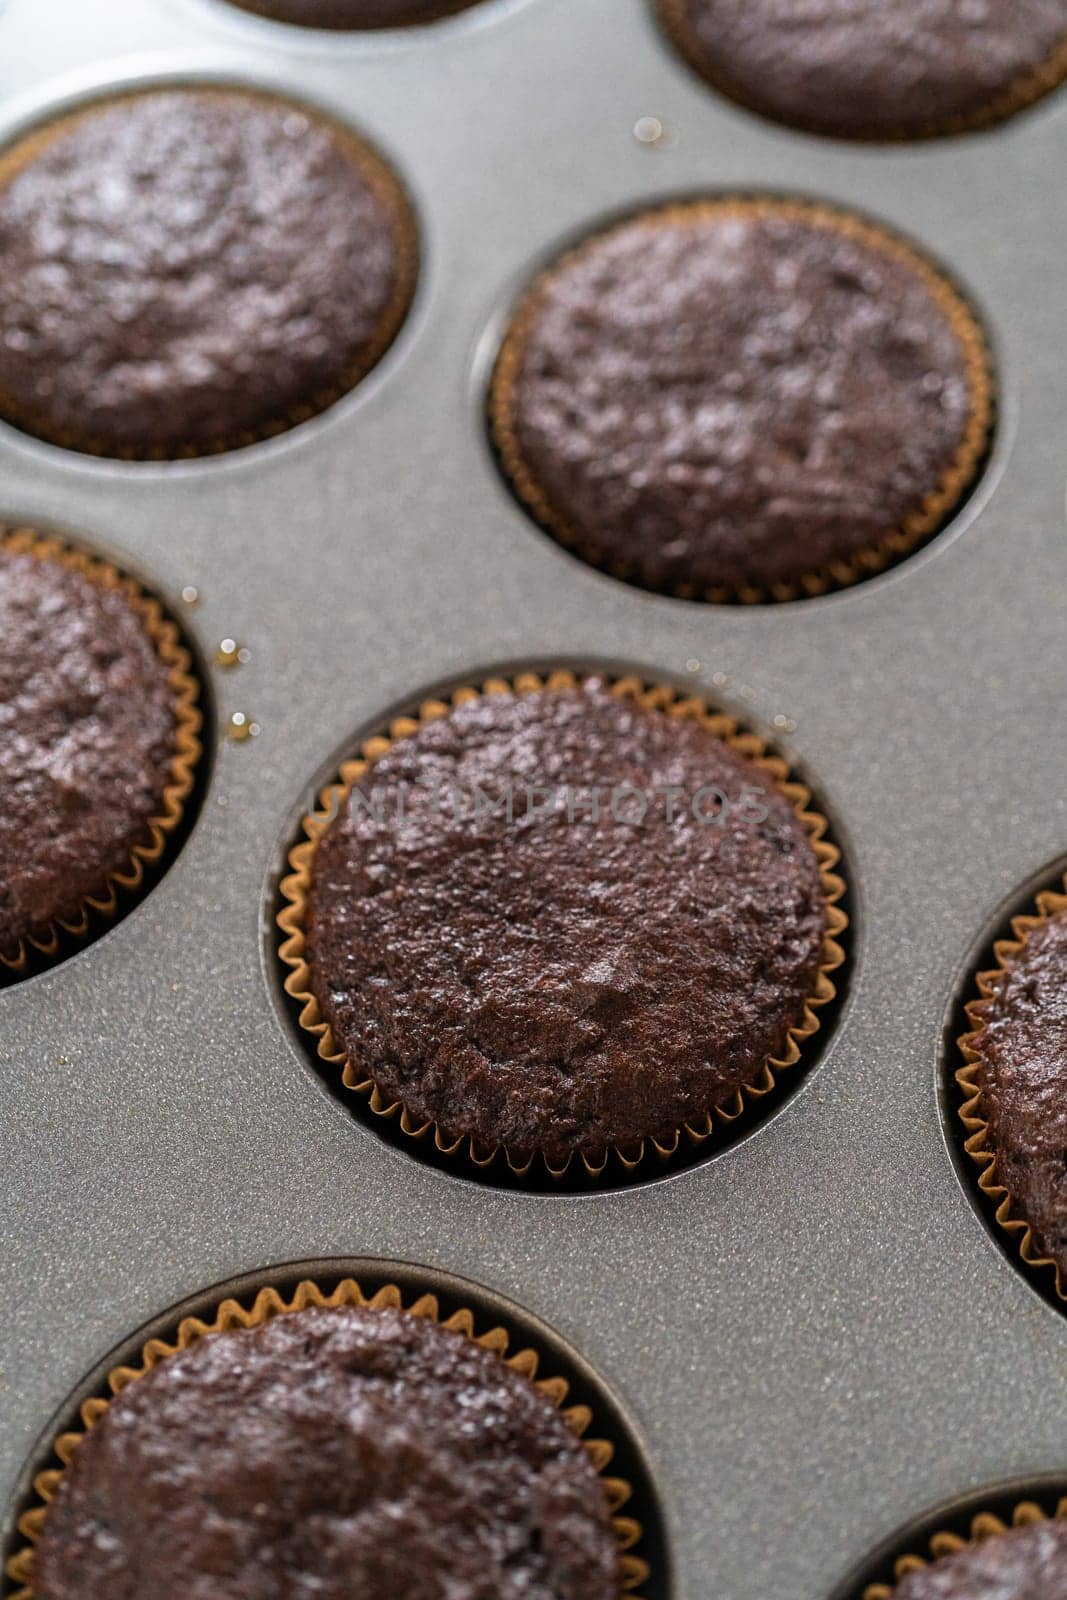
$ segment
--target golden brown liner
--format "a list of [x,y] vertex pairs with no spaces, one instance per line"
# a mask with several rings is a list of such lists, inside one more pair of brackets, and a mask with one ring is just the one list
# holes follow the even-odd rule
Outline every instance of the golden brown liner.
[[972,1519],[969,1539],[942,1529],[930,1537],[927,1556],[908,1553],[899,1558],[895,1565],[895,1585],[891,1586],[879,1583],[867,1586],[861,1600],[890,1600],[897,1586],[908,1574],[926,1567],[971,1545],[980,1543],[1016,1528],[1051,1520],[1067,1519],[1067,1497],[1060,1500],[1052,1518],[1034,1501],[1022,1501],[1014,1507],[1010,1524],[994,1513],[987,1511],[977,1513]]
[[107,877],[99,894],[87,897],[76,920],[57,919],[47,937],[25,936],[12,956],[0,948],[0,966],[21,975],[27,971],[35,954],[49,959],[57,953],[62,934],[81,939],[88,930],[90,911],[111,917],[117,909],[119,891],[134,891],[142,884],[145,868],[159,861],[173,832],[181,822],[202,751],[199,735],[203,718],[198,707],[199,690],[189,651],[182,642],[178,627],[166,616],[159,601],[109,563],[59,539],[27,527],[7,528],[0,524],[0,549],[59,563],[102,587],[120,592],[132,610],[137,613],[161,660],[168,666],[176,726],[170,781],[163,790],[157,814],[148,819],[143,840],[133,846],[128,867]]
[[902,125],[897,130],[884,133],[855,132],[831,133],[812,121],[777,116],[755,105],[725,71],[720,70],[707,57],[694,39],[686,21],[685,0],[654,0],[665,32],[684,60],[705,83],[745,110],[779,126],[795,128],[823,137],[864,144],[911,143],[928,139],[957,136],[996,126],[1040,101],[1059,88],[1067,77],[1067,34],[1046,59],[1020,76],[976,111],[966,115],[958,113],[910,129]]
[[992,1001],[1011,964],[1019,956],[1031,934],[1053,916],[1067,910],[1067,894],[1046,889],[1036,896],[1036,912],[1012,919],[1012,938],[999,940],[993,945],[997,967],[977,974],[975,980],[978,996],[964,1007],[972,1028],[957,1041],[965,1063],[954,1075],[964,1097],[958,1113],[968,1135],[963,1147],[979,1169],[978,1185],[983,1194],[995,1204],[995,1221],[1014,1240],[1027,1267],[1051,1275],[1057,1297],[1067,1303],[1067,1284],[1057,1263],[1039,1252],[1030,1223],[1015,1214],[1013,1198],[998,1177],[996,1152],[991,1143],[989,1123],[982,1114],[981,1061],[978,1045]]
[[[395,718],[387,736],[377,734],[363,742],[360,757],[343,762],[338,777],[321,791],[316,809],[302,819],[305,841],[292,848],[288,860],[293,870],[280,885],[286,903],[276,920],[285,937],[278,952],[290,971],[285,981],[286,992],[301,1005],[300,1025],[316,1039],[319,1058],[342,1069],[342,1085],[360,1096],[376,1117],[395,1119],[404,1134],[418,1141],[431,1135],[438,1152],[465,1157],[478,1167],[488,1166],[502,1152],[512,1172],[522,1177],[538,1159],[552,1178],[561,1179],[573,1162],[573,1154],[557,1167],[541,1154],[479,1147],[472,1137],[451,1138],[436,1122],[417,1120],[400,1101],[391,1100],[339,1049],[312,991],[309,965],[305,958],[304,918],[315,850],[329,823],[368,769],[396,741],[415,733],[420,725],[445,716],[451,708],[485,694],[574,689],[583,681],[572,670],[557,670],[544,677],[530,671],[455,690],[448,701],[428,700],[419,707],[418,715]],[[732,718],[667,685],[648,686],[635,677],[608,680],[612,693],[632,698],[643,707],[697,720],[711,733],[771,775],[779,791],[790,801],[818,860],[826,908],[827,926],[816,984],[800,1022],[790,1029],[782,1056],[768,1059],[757,1078],[698,1122],[688,1122],[665,1143],[651,1138],[630,1149],[615,1147],[596,1156],[582,1151],[581,1161],[589,1178],[600,1178],[612,1157],[631,1173],[652,1149],[664,1163],[675,1156],[685,1138],[698,1147],[712,1137],[718,1124],[733,1124],[748,1107],[773,1091],[779,1075],[798,1062],[802,1044],[820,1028],[818,1013],[837,993],[829,975],[841,965],[845,955],[838,941],[849,920],[839,904],[846,887],[834,870],[841,854],[826,837],[827,819],[810,807],[810,790],[789,778],[788,763],[768,751],[759,736],[741,730]]]
[[[207,1334],[261,1326],[276,1317],[314,1307],[333,1309],[344,1307],[397,1310],[427,1319],[467,1338],[497,1356],[536,1387],[558,1410],[569,1427],[582,1441],[597,1472],[612,1513],[612,1526],[619,1546],[621,1589],[631,1599],[649,1577],[648,1563],[632,1552],[644,1534],[640,1522],[621,1513],[634,1493],[628,1480],[606,1474],[616,1450],[608,1440],[586,1437],[595,1417],[586,1405],[565,1406],[570,1386],[564,1377],[538,1377],[539,1357],[535,1350],[524,1346],[508,1354],[514,1338],[507,1328],[499,1325],[477,1334],[475,1312],[464,1307],[443,1320],[437,1298],[428,1292],[405,1305],[402,1289],[392,1283],[367,1296],[354,1278],[345,1278],[328,1294],[312,1280],[302,1280],[287,1300],[273,1287],[262,1288],[249,1306],[231,1297],[221,1302],[210,1322],[192,1316],[181,1321],[172,1340],[153,1338],[143,1346],[138,1364],[117,1366],[106,1379],[113,1397],[172,1355],[185,1350]],[[50,1504],[79,1443],[107,1411],[110,1401],[94,1396],[81,1405],[81,1427],[58,1435],[53,1450],[63,1466],[38,1473],[33,1486],[39,1502],[19,1518],[18,1529],[25,1542],[7,1563],[7,1578],[21,1586],[10,1600],[33,1600],[34,1547],[40,1538]]]
[[786,602],[848,587],[904,558],[938,530],[972,484],[989,446],[995,411],[995,388],[991,357],[980,321],[958,289],[916,248],[886,228],[825,205],[770,197],[735,196],[661,206],[594,233],[541,272],[527,291],[510,324],[492,375],[489,405],[491,431],[506,477],[537,522],[587,563],[623,581],[637,581],[632,564],[612,558],[588,540],[552,507],[523,456],[514,419],[514,397],[527,337],[540,312],[544,291],[554,278],[611,235],[638,222],[651,227],[665,221],[683,226],[709,217],[782,218],[836,231],[902,264],[918,277],[945,315],[961,348],[971,409],[964,435],[938,486],[902,526],[888,531],[876,544],[791,581],[765,586],[714,585],[701,591],[689,583],[666,586],[664,591],[684,600],[701,599],[712,604]]
[[165,92],[185,92],[201,98],[244,98],[288,105],[330,131],[341,151],[351,160],[382,202],[390,218],[397,255],[397,281],[375,338],[335,383],[287,409],[283,415],[257,429],[242,429],[203,444],[191,442],[178,447],[118,448],[103,438],[56,427],[46,416],[21,406],[0,387],[0,416],[19,429],[52,444],[84,454],[120,460],[169,461],[208,456],[246,447],[278,435],[325,411],[354,388],[376,366],[394,340],[408,312],[414,293],[419,263],[419,239],[413,212],[400,180],[383,156],[367,141],[322,110],[279,93],[242,86],[183,82],[166,82],[100,97],[81,109],[63,114],[17,140],[0,158],[0,189],[6,186],[45,151],[53,141],[79,123],[116,104]]

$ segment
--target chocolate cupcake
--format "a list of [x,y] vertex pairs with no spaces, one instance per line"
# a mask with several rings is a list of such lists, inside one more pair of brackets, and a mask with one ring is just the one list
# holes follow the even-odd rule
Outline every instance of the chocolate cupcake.
[[458,693],[392,725],[392,740],[372,739],[304,824],[309,842],[295,848],[281,916],[289,991],[303,1006],[301,1021],[319,1040],[319,1055],[343,1067],[344,1082],[416,1137],[433,1130],[439,1149],[487,1163],[502,1151],[518,1173],[538,1158],[557,1177],[577,1158],[597,1177],[613,1152],[632,1169],[652,1149],[670,1158],[686,1133],[698,1142],[768,1089],[817,1027],[815,1010],[835,992],[827,974],[840,962],[837,857],[802,787],[787,782],[785,765],[697,701],[682,701],[670,690],[559,673],[545,682],[531,674]]
[[772,0],[654,0],[670,37],[697,72],[718,90],[760,115],[818,134],[864,140],[896,140],[954,134],[1001,121],[1057,88],[1067,72],[1067,3],[1063,0],[984,0],[973,6],[950,0],[840,0],[805,8]]
[[1029,1600],[1033,1597],[1067,1595],[1067,1523],[1044,1522],[1012,1530],[978,1544],[973,1544],[926,1567],[907,1574],[893,1592],[896,1600],[1006,1600]]
[[1024,1261],[1032,1268],[1052,1273],[1060,1298],[1067,1299],[1067,1056],[1067,895],[1047,892],[1038,897],[1036,915],[1015,918],[1012,938],[994,946],[998,967],[977,976],[978,997],[966,1007],[973,1030],[959,1041],[965,1062],[956,1077],[965,1097],[960,1113],[969,1135],[965,1148],[981,1169],[980,1188],[997,1206],[997,1221],[1017,1238]]
[[233,449],[279,433],[329,406],[368,373],[389,346],[406,314],[416,275],[417,245],[413,215],[394,173],[364,141],[324,116],[278,97],[241,90],[184,87],[131,93],[70,113],[22,139],[0,157],[0,416],[23,430],[72,449],[125,459],[169,459]]
[[243,9],[274,20],[307,27],[354,31],[390,29],[434,22],[468,9],[480,0],[230,0]]
[[894,1585],[874,1584],[865,1591],[863,1600],[1058,1600],[1067,1594],[1067,1522],[1061,1518],[1050,1519],[1032,1502],[1016,1507],[1014,1525],[1010,1527],[990,1512],[975,1517],[969,1541],[947,1531],[932,1537],[929,1558],[905,1555],[897,1564],[897,1581]]
[[882,228],[827,208],[774,199],[729,198],[674,205],[630,219],[588,239],[541,275],[519,308],[498,357],[491,393],[492,430],[505,473],[533,517],[578,555],[617,576],[661,592],[713,601],[794,599],[857,581],[907,554],[938,530],[971,485],[989,442],[993,383],[982,329],[956,288],[912,247]]
[[0,967],[22,974],[36,955],[55,955],[62,935],[83,936],[91,913],[114,914],[119,890],[136,889],[147,865],[158,861],[183,814],[199,755],[197,689],[188,652],[158,603],[109,565],[28,530],[0,531]]
[[265,1290],[250,1312],[226,1301],[211,1329],[194,1319],[182,1324],[175,1347],[156,1340],[144,1348],[144,1366],[111,1374],[114,1400],[87,1403],[84,1435],[66,1435],[56,1445],[65,1469],[36,1480],[47,1509],[29,1512],[20,1525],[32,1545],[12,1562],[12,1575],[37,1600],[184,1600],[192,1594],[225,1593],[260,1600],[311,1592],[325,1600],[402,1595],[437,1600],[460,1594],[505,1600],[542,1594],[555,1600],[619,1600],[648,1574],[643,1562],[622,1552],[640,1537],[640,1526],[612,1511],[630,1493],[627,1483],[598,1475],[613,1453],[605,1442],[581,1440],[591,1416],[584,1408],[562,1413],[566,1382],[536,1379],[537,1358],[529,1349],[507,1357],[507,1335],[500,1329],[476,1339],[470,1313],[459,1312],[442,1326],[432,1296],[403,1311],[398,1291],[383,1290],[368,1304],[355,1282],[345,1281],[328,1297],[306,1282],[289,1305]]

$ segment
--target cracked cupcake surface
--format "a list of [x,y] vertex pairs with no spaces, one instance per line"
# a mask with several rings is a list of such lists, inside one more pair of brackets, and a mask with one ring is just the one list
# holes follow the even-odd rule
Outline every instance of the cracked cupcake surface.
[[593,679],[574,687],[476,695],[396,741],[373,764],[316,844],[305,913],[308,980],[339,1051],[387,1096],[450,1136],[519,1153],[540,1152],[554,1162],[670,1136],[756,1080],[802,1018],[816,984],[828,921],[819,864],[804,826],[769,774],[695,721],[649,708]]
[[47,940],[58,921],[78,921],[88,898],[107,896],[110,875],[130,869],[133,848],[146,840],[151,819],[159,813],[177,749],[176,705],[170,670],[125,594],[55,561],[0,546],[0,952],[13,957],[25,939]]
[[1017,1528],[971,1544],[905,1576],[892,1590],[892,1600],[1058,1600],[1067,1594],[1067,1521],[1047,1521]]
[[795,203],[740,199],[691,203],[638,216],[589,239],[547,270],[520,306],[498,360],[492,391],[493,432],[505,472],[535,517],[581,557],[652,589],[713,598],[751,591],[790,599],[809,578],[827,580],[873,556],[884,566],[890,543],[933,532],[972,477],[985,444],[988,376],[978,326],[947,282],[902,242],[857,219]]
[[33,1600],[287,1600],[312,1593],[320,1600],[621,1600],[620,1555],[605,1491],[587,1452],[549,1399],[496,1355],[461,1335],[400,1311],[345,1308],[289,1312],[255,1328],[210,1334],[126,1386],[79,1445],[47,1512],[35,1553]]
[[985,1146],[996,1155],[996,1178],[1012,1198],[1014,1215],[1030,1223],[1038,1255],[1053,1260],[1067,1285],[1067,912],[1061,912],[1031,930],[1019,952],[1010,959],[986,1008],[981,1028],[968,1039],[976,1061],[981,1115],[989,1125]]
[[403,320],[413,287],[416,249],[414,223],[400,187],[381,159],[346,129],[284,99],[242,91],[178,88],[133,94],[77,111],[26,137],[0,158],[0,414],[27,431],[67,447],[112,456],[171,457],[235,447],[280,431],[332,403],[379,359]]
[[888,140],[960,131],[1008,116],[1056,86],[1067,69],[1067,0],[812,0],[655,0],[671,36],[687,59],[710,83],[748,108],[771,119],[830,136]]

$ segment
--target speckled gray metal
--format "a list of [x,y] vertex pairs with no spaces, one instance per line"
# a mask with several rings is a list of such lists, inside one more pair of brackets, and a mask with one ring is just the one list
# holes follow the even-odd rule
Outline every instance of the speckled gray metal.
[[[371,131],[411,184],[424,226],[425,270],[413,317],[379,370],[335,410],[276,442],[222,459],[165,468],[94,463],[0,429],[0,515],[60,524],[127,556],[173,595],[193,583],[203,599],[187,620],[208,655],[225,634],[249,646],[249,664],[215,678],[221,719],[241,708],[262,725],[258,739],[222,748],[203,813],[183,854],[153,894],[105,938],[53,971],[0,994],[4,1106],[0,1137],[0,1273],[7,1292],[0,1365],[0,1494],[8,1494],[52,1409],[135,1326],[206,1284],[283,1259],[339,1254],[396,1256],[461,1273],[511,1297],[561,1330],[618,1394],[645,1434],[676,1559],[675,1600],[821,1600],[897,1524],[980,1483],[1066,1467],[1067,1322],[1017,1271],[976,1213],[950,1159],[937,1103],[942,1025],[960,964],[1006,896],[1067,848],[1062,709],[1067,373],[1063,362],[1066,104],[1062,96],[988,136],[901,149],[837,146],[764,125],[713,97],[669,54],[641,0],[493,0],[434,30],[326,41],[269,25],[207,0],[12,0],[0,19],[0,134],[64,99],[157,73],[229,75],[306,95]],[[305,785],[353,729],[421,686],[524,656],[605,657],[685,675],[761,719],[796,724],[788,738],[844,826],[860,910],[853,992],[828,1053],[782,1113],[720,1159],[659,1184],[601,1196],[533,1196],[475,1188],[420,1165],[372,1138],[314,1083],[277,1014],[264,972],[262,922],[283,833]],[[527,522],[494,471],[481,421],[485,371],[503,308],[555,242],[618,209],[673,193],[734,187],[800,191],[873,212],[932,247],[976,296],[996,336],[1004,408],[991,469],[955,527],[915,560],[851,593],[785,608],[709,609],[644,595],[577,564]],[[642,115],[662,118],[669,137],[647,147],[631,131]]]

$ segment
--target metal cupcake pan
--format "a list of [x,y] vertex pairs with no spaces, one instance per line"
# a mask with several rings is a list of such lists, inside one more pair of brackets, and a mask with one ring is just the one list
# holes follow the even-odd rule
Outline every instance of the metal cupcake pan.
[[[266,24],[212,0],[12,0],[0,17],[0,137],[83,95],[165,75],[272,85],[334,111],[374,137],[412,190],[424,237],[423,275],[412,316],[376,373],[330,412],[275,441],[220,459],[160,467],[79,458],[0,428],[0,517],[64,529],[122,562],[168,597],[208,663],[224,635],[247,645],[251,660],[231,673],[208,668],[218,728],[241,709],[263,730],[242,745],[221,739],[201,810],[171,870],[123,921],[63,964],[0,993],[4,1089],[0,1234],[7,1307],[0,1360],[0,1496],[9,1499],[56,1409],[132,1331],[209,1285],[305,1257],[398,1258],[475,1281],[553,1326],[616,1396],[642,1445],[673,1562],[651,1599],[826,1600],[893,1530],[985,1485],[1067,1471],[1067,1323],[1007,1255],[977,1209],[943,1102],[945,1025],[969,958],[1031,880],[1046,881],[1067,846],[1060,681],[1065,542],[1063,199],[1057,179],[1067,148],[1064,96],[989,134],[921,146],[854,148],[760,123],[704,89],[663,43],[644,0],[492,0],[432,29],[337,40]],[[608,661],[690,684],[769,734],[809,778],[843,848],[853,916],[850,989],[812,1066],[776,1114],[710,1160],[657,1182],[601,1194],[532,1194],[465,1182],[375,1138],[316,1079],[276,1000],[268,925],[282,849],[309,788],[358,731],[432,686],[542,661]],[[993,333],[1001,392],[998,435],[982,482],[950,528],[904,565],[847,593],[774,608],[712,608],[650,596],[589,570],[529,523],[498,475],[484,429],[485,378],[508,305],[557,245],[612,216],[667,196],[734,189],[797,193],[857,207],[925,244],[965,285]],[[650,115],[667,131],[649,147],[632,130]]]

